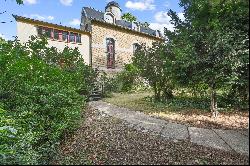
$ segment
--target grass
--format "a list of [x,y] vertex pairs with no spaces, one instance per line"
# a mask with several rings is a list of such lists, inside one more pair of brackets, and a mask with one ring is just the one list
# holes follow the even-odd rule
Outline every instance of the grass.
[[191,111],[197,110],[201,112],[208,112],[209,105],[209,101],[205,101],[201,99],[184,97],[176,97],[173,99],[164,103],[160,102],[154,102],[153,99],[153,93],[151,92],[143,92],[139,93],[113,93],[111,97],[103,99],[107,102],[120,106],[129,108],[147,113],[156,113],[163,112],[166,114],[190,112]]
[[219,110],[220,113],[218,118],[212,118],[209,110],[209,106],[210,102],[208,98],[200,99],[202,98],[195,98],[187,96],[183,97],[177,96],[175,98],[164,103],[158,102],[157,103],[152,100],[153,92],[142,92],[140,93],[116,93],[112,94],[112,97],[106,98],[105,97],[104,101],[121,107],[125,107],[133,110],[143,112],[149,115],[157,117],[163,119],[198,127],[211,128],[237,129],[246,129],[248,125],[249,116],[249,112],[241,112],[230,109],[224,108]]

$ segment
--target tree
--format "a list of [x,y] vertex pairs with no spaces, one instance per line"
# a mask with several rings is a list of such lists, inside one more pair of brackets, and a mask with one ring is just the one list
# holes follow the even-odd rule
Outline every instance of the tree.
[[177,66],[183,73],[177,72],[179,75],[180,82],[194,86],[198,84],[205,84],[210,88],[211,100],[211,111],[216,118],[217,114],[217,102],[216,98],[218,89],[222,88],[236,82],[241,82],[242,87],[248,88],[248,81],[239,80],[239,75],[243,74],[245,78],[248,78],[248,74],[249,62],[246,60],[249,55],[248,46],[249,37],[248,33],[249,17],[248,1],[231,1],[211,0],[207,1],[199,0],[181,0],[180,5],[184,10],[185,21],[181,21],[175,12],[171,10],[168,13],[172,20],[171,21],[175,26],[176,30],[172,32],[165,30],[165,35],[169,38],[169,43],[173,43],[175,45],[174,50],[177,60]]
[[140,76],[147,80],[150,86],[154,89],[154,94],[156,102],[157,101],[161,101],[162,99],[166,100],[172,98],[173,96],[172,91],[174,87],[173,81],[172,62],[174,57],[172,55],[170,50],[168,46],[162,43],[153,43],[153,47],[147,48],[143,43],[140,47],[136,52],[134,58],[133,56],[133,61],[134,65],[138,68]]
[[[127,21],[130,22],[136,22],[137,20],[137,18],[133,15],[130,13],[125,13],[124,15],[123,13],[122,19]],[[147,22],[138,22],[139,25],[145,27],[149,27],[150,24]]]
[[137,18],[130,13],[124,13],[122,17],[122,19],[128,21],[128,22],[132,22],[137,21]]

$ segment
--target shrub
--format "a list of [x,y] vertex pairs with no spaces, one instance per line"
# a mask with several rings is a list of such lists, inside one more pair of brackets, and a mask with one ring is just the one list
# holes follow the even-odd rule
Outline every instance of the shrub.
[[104,72],[100,73],[101,77],[99,82],[102,82],[104,86],[104,97],[109,95],[112,92],[135,92],[150,89],[150,87],[146,81],[141,77],[140,77],[138,73],[138,69],[132,64],[126,64],[123,70],[119,73],[115,75],[108,75]]
[[[91,87],[90,83],[94,78],[94,73],[91,68],[84,64],[77,49],[74,50],[67,48],[62,52],[58,52],[55,48],[46,48],[46,40],[42,39],[35,39],[29,42],[25,45],[21,45],[18,41],[12,42],[4,42],[0,44],[0,115],[1,113],[0,122],[0,150],[1,154],[0,159],[0,164],[48,164],[55,154],[61,138],[65,132],[69,132],[76,127],[79,121],[81,112],[88,94],[88,91]],[[56,55],[64,55],[64,66],[60,60],[60,56]]]

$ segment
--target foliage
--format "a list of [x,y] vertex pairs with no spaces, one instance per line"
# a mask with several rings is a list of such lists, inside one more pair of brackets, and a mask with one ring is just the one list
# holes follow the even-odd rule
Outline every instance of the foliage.
[[[217,114],[217,91],[220,89],[230,89],[231,93],[249,102],[249,95],[248,91],[249,87],[248,76],[249,64],[248,60],[249,54],[248,46],[249,37],[248,33],[249,25],[249,15],[248,1],[219,1],[214,0],[206,1],[183,0],[179,3],[184,10],[185,21],[181,21],[175,12],[170,9],[169,14],[172,20],[171,21],[175,26],[176,30],[172,33],[167,29],[165,33],[169,40],[168,43],[174,46],[173,51],[176,57],[175,65],[176,69],[175,71],[179,84],[192,87],[204,85],[210,89],[211,99],[211,111]],[[240,91],[245,93],[239,94]]]
[[132,22],[137,21],[137,18],[130,13],[124,13],[122,17],[122,19],[128,21],[128,22]]
[[134,84],[135,86],[136,77],[137,79],[137,74],[138,72],[136,67],[132,64],[127,64],[122,72],[118,74],[117,79],[122,83],[121,87],[121,91],[127,92],[132,90],[133,86]]
[[[133,15],[130,13],[124,13],[122,17],[122,19],[127,21],[130,22],[136,22],[137,20],[137,18]],[[138,25],[145,27],[147,27],[148,28],[150,24],[147,22],[138,22]]]
[[101,74],[101,78],[99,82],[103,82],[102,83],[104,86],[104,97],[106,97],[110,95],[110,93],[115,92],[134,92],[146,90],[150,88],[145,80],[139,76],[138,69],[132,64],[127,64],[123,67],[125,68],[120,72],[114,75],[108,75],[107,73],[103,72]]
[[[78,51],[67,48],[63,51],[59,53],[54,47],[50,48],[46,47],[46,39],[37,39],[32,37],[30,41],[23,46],[17,41],[10,41],[0,44],[0,100],[1,120],[0,129],[1,149],[0,164],[47,164],[52,158],[56,152],[60,139],[64,133],[73,130],[77,125],[84,102],[87,96],[86,92],[90,86],[89,84],[94,76],[92,70],[84,64]],[[79,95],[84,94],[85,96]]]
[[148,48],[147,49],[145,45],[141,45],[141,49],[140,47],[133,58],[133,61],[134,65],[138,68],[140,76],[147,80],[150,86],[154,89],[155,99],[156,101],[160,101],[163,97],[164,100],[169,99],[173,97],[172,92],[172,91],[174,87],[173,80],[173,76],[172,69],[173,65],[172,61],[174,60],[172,54],[167,45],[166,45],[162,43],[154,43],[152,47]]
[[21,4],[23,4],[23,0],[16,0],[16,3],[20,5]]

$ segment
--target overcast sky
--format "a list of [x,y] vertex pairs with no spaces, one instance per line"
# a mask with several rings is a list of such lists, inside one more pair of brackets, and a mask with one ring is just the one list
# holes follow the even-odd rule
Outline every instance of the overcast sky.
[[[40,20],[53,23],[61,24],[66,26],[70,26],[75,28],[79,28],[82,7],[92,7],[98,10],[104,11],[106,4],[111,0],[24,0],[24,5],[17,5],[14,0],[0,0],[0,13],[7,11],[0,15],[0,22],[7,22],[6,24],[0,23],[0,36],[6,39],[13,39],[13,36],[16,36],[16,24],[15,20],[12,16],[12,14],[23,16]],[[124,13],[129,12],[136,16],[139,21],[144,22],[149,22],[152,29],[158,29],[163,31],[163,27],[167,27],[168,29],[173,30],[173,26],[169,22],[170,18],[166,14],[169,9],[175,10],[182,19],[183,17],[183,10],[178,6],[179,1],[175,0],[116,0],[120,5]]]

